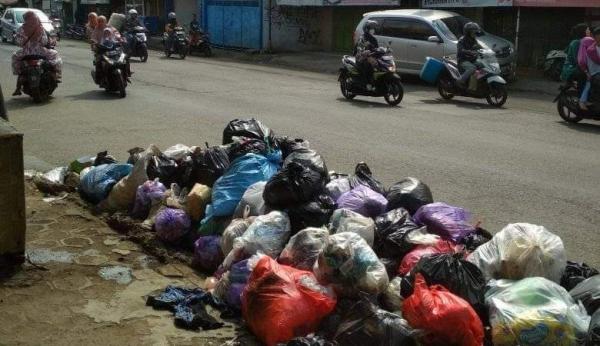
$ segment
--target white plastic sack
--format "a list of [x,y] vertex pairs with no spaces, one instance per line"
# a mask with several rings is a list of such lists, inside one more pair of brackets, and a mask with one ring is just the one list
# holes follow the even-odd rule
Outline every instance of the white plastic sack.
[[326,241],[329,235],[329,231],[324,228],[317,228],[309,227],[299,232],[291,238],[282,252],[279,257],[278,262],[282,264],[309,271],[311,271],[322,249],[326,245]]
[[176,144],[166,149],[163,153],[166,157],[177,161],[183,159],[187,156],[191,155],[192,151],[191,148],[185,145],[181,144]]
[[289,218],[286,213],[278,211],[274,211],[269,214],[258,216],[242,236],[234,240],[233,248],[229,253],[223,262],[223,268],[229,269],[232,264],[249,257],[260,252],[275,259],[277,258],[287,243],[291,236],[291,227]]
[[254,184],[250,185],[243,195],[239,203],[234,212],[233,217],[236,218],[242,218],[247,208],[249,208],[247,216],[257,216],[265,214],[265,203],[263,197],[263,193],[267,182],[261,181]]
[[342,177],[335,179],[331,180],[330,182],[326,184],[325,188],[329,196],[336,200],[343,194],[351,190],[350,182],[347,177]]
[[233,248],[234,241],[245,233],[248,228],[254,221],[256,217],[250,217],[248,218],[233,219],[231,222],[223,232],[220,243],[223,254],[228,254]]
[[334,233],[351,232],[359,235],[366,241],[368,245],[372,247],[374,242],[375,223],[374,223],[373,219],[369,218],[348,209],[339,209],[333,212],[329,229]]
[[583,344],[587,334],[590,319],[582,305],[577,305],[567,291],[556,283],[541,277],[532,277],[517,281],[507,280],[493,280],[488,283],[489,288],[485,295],[485,301],[490,313],[490,322],[492,329],[492,338],[494,346],[530,345],[574,345]]
[[566,266],[566,257],[562,240],[542,226],[525,223],[518,223],[508,225],[488,242],[477,248],[467,259],[479,267],[487,280],[494,279],[508,279],[517,280],[528,277],[544,277],[558,283]]
[[368,294],[377,295],[381,293],[387,288],[389,281],[385,266],[379,260],[375,253],[362,237],[355,233],[344,232],[329,236],[326,245],[321,252],[313,269],[316,276],[320,283],[327,285],[331,284],[340,296],[357,297],[363,292]]

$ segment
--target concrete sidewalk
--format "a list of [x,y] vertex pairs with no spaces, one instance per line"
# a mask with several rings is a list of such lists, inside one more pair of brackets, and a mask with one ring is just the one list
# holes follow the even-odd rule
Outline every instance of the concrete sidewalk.
[[[339,69],[341,62],[342,53],[322,52],[300,52],[278,53],[263,53],[244,51],[228,50],[213,48],[214,56],[212,59],[240,61],[249,63],[279,66],[293,69],[321,73],[335,74]],[[509,84],[510,91],[529,92],[548,95],[555,95],[557,94],[560,83],[537,77],[521,77]],[[162,37],[151,37],[149,40],[149,47],[158,50],[163,50]],[[419,77],[414,77],[408,78],[409,82],[420,83]]]

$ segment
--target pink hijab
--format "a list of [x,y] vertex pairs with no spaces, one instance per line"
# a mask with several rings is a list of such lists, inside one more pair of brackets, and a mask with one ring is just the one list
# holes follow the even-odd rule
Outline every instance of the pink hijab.
[[579,67],[584,71],[588,70],[587,69],[587,57],[589,56],[595,63],[600,64],[600,57],[598,54],[596,47],[597,47],[596,43],[594,39],[590,37],[585,37],[581,39],[577,59]]
[[37,15],[32,11],[28,11],[23,15],[24,23],[22,26],[23,32],[27,38],[29,42],[33,42],[37,41],[44,32],[41,22]]

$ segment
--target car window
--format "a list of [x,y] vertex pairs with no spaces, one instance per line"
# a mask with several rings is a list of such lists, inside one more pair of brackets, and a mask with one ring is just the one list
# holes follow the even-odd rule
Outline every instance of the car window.
[[434,30],[429,24],[419,20],[404,18],[386,18],[381,28],[381,35],[385,36],[409,39],[414,40],[421,40],[426,41],[431,36],[438,36]]
[[5,19],[13,19],[12,11],[8,10],[10,11],[7,11],[5,15]]

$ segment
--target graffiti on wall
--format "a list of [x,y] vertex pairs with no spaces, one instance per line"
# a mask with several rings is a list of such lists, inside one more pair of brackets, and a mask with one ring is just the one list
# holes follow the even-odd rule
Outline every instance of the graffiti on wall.
[[[321,45],[321,34],[318,9],[309,7],[278,6],[274,5],[267,14],[266,21],[271,20],[272,30],[277,32],[282,35],[286,35],[288,39],[292,39],[293,35],[296,35],[295,39],[297,43],[305,45]],[[268,14],[270,11],[270,19]]]

